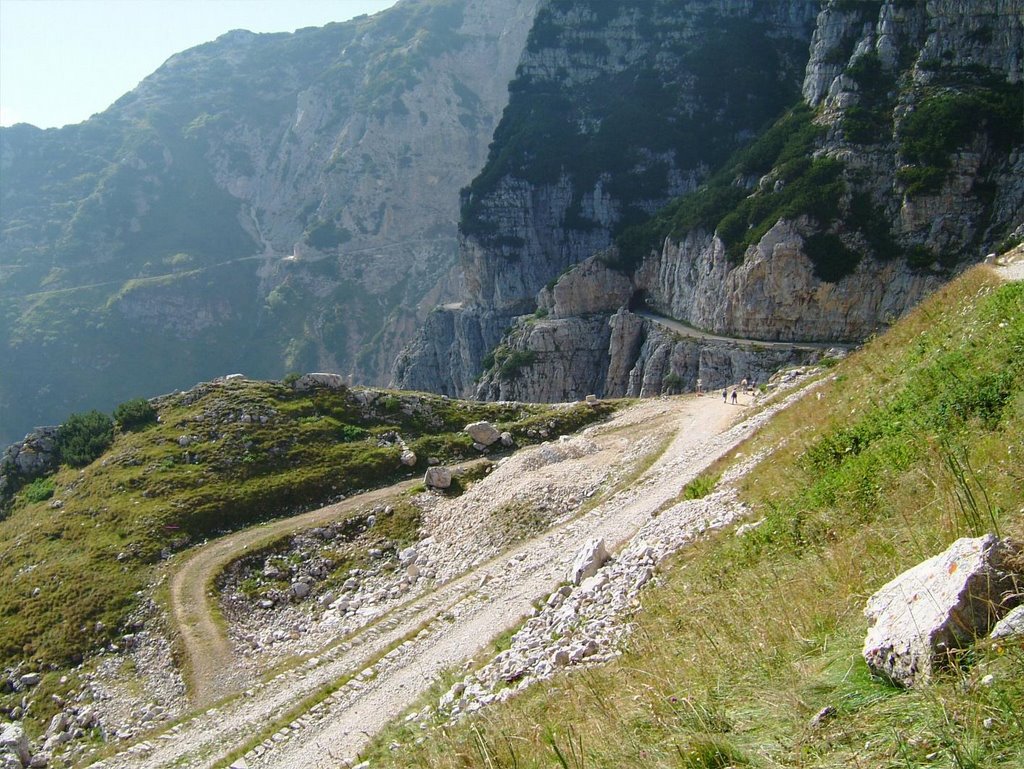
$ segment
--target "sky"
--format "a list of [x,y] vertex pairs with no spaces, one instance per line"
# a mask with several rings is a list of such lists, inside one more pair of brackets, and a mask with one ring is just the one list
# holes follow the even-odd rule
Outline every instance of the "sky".
[[0,126],[26,122],[44,128],[79,123],[104,110],[174,54],[235,29],[247,29],[254,32],[291,32],[295,29],[346,20],[365,13],[372,14],[394,5],[396,0],[0,0]]

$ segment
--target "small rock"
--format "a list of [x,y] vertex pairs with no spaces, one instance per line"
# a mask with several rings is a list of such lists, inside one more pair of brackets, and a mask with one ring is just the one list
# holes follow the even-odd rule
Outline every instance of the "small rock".
[[575,585],[579,585],[586,579],[594,575],[597,571],[609,558],[603,538],[599,539],[595,538],[590,540],[577,554],[569,571],[568,581]]
[[486,448],[501,439],[501,434],[491,423],[484,421],[479,421],[465,426],[464,431],[473,439],[475,443],[481,444]]
[[838,713],[837,709],[831,705],[826,705],[810,720],[810,728],[818,728],[822,726],[827,722],[834,718]]
[[308,596],[310,592],[310,586],[303,582],[296,582],[291,585],[290,589],[293,595],[298,599],[302,599]]
[[424,477],[424,483],[428,488],[445,489],[450,488],[452,481],[452,474],[449,468],[437,466],[427,468]]
[[1024,636],[1024,604],[1013,609],[994,626],[989,637],[994,640],[1015,637]]

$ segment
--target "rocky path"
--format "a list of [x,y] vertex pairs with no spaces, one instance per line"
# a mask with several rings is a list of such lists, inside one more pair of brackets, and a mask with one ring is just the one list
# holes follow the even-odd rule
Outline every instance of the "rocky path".
[[[533,611],[533,601],[544,597],[565,578],[569,563],[583,542],[595,536],[604,538],[610,549],[624,544],[655,512],[675,499],[685,484],[770,416],[771,409],[739,422],[745,410],[713,398],[684,397],[641,401],[605,424],[589,428],[577,437],[519,452],[524,461],[547,465],[546,488],[554,498],[570,494],[585,510],[565,523],[476,565],[467,564],[461,575],[389,612],[377,622],[269,680],[253,684],[243,695],[185,720],[164,733],[95,766],[112,767],[215,767],[232,751],[263,737],[244,757],[250,767],[333,768],[353,761],[372,735],[415,700],[443,670],[453,668],[486,647],[495,634],[516,626]],[[193,592],[178,593],[182,606],[198,603],[197,585],[206,590],[208,569],[243,551],[240,539],[210,557],[190,581]],[[596,495],[587,471],[599,469],[613,479],[616,461],[625,474],[623,488]],[[643,475],[631,480],[628,470],[665,444],[661,437],[670,438],[666,448]],[[497,472],[479,484],[515,485],[516,465],[510,464],[513,480]],[[194,670],[218,681],[217,664],[195,663]],[[253,543],[272,535],[266,526],[252,532]],[[586,448],[568,452],[575,441]],[[329,517],[344,511],[317,511]],[[308,706],[298,706],[303,698],[312,698]],[[524,486],[530,480],[520,472]],[[316,525],[313,517],[303,525]]]
[[825,350],[834,348],[841,349],[850,349],[850,345],[833,342],[802,342],[770,341],[722,336],[699,330],[673,319],[653,313],[648,310],[633,310],[634,314],[661,325],[676,333],[686,337],[707,341],[738,344],[769,349]]
[[229,563],[249,550],[298,530],[312,527],[341,518],[349,513],[406,491],[421,481],[417,478],[382,489],[365,493],[302,515],[278,520],[224,537],[198,549],[177,568],[171,580],[171,609],[175,625],[180,633],[187,661],[186,665],[193,703],[199,707],[209,707],[217,700],[241,690],[251,683],[252,673],[239,665],[237,657],[215,612],[215,598],[210,592],[210,586],[215,576]]

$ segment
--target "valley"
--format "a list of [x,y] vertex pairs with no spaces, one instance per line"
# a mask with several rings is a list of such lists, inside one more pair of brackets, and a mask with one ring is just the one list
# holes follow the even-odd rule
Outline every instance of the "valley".
[[518,769],[522,767],[1016,769],[1024,764],[1024,296],[1024,0],[402,0],[381,13],[289,33],[234,31],[175,55],[107,109],[78,125],[44,131],[24,123],[0,129],[0,769]]

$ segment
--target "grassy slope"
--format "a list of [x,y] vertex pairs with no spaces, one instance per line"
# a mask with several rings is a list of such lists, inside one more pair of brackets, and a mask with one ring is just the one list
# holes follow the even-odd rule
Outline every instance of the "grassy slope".
[[[540,428],[552,435],[570,432],[608,412],[608,408],[542,406],[461,402],[433,395],[381,392],[370,408],[360,405],[349,391],[317,390],[303,395],[276,383],[245,380],[209,384],[163,399],[159,405],[160,423],[138,432],[120,433],[103,457],[81,470],[64,467],[53,476],[54,497],[33,503],[29,486],[16,495],[6,518],[0,520],[0,666],[26,661],[23,670],[50,670],[33,694],[38,703],[32,714],[42,722],[54,708],[47,693],[68,691],[76,683],[58,684],[61,675],[88,653],[126,633],[125,620],[144,589],[156,578],[158,562],[169,553],[222,532],[316,506],[340,494],[384,484],[423,470],[430,455],[448,461],[479,456],[462,430],[466,423],[485,418],[510,431],[521,445],[534,441]],[[419,458],[415,469],[400,465],[398,446],[377,444],[379,435],[397,429]],[[0,694],[0,707],[11,707],[22,695]],[[190,437],[188,446],[179,445],[182,435]]]
[[[393,739],[409,744],[419,735],[415,722],[384,734],[371,752],[374,766],[473,767],[918,767],[1020,767],[1024,761],[1024,654],[1021,645],[995,648],[980,644],[966,655],[965,666],[916,691],[902,691],[870,676],[859,654],[867,626],[861,612],[867,597],[893,576],[937,552],[956,537],[998,528],[1002,534],[1024,532],[1024,477],[1019,458],[1024,449],[1024,283],[1002,285],[986,268],[976,268],[930,299],[890,331],[840,365],[819,399],[809,398],[775,420],[741,452],[775,446],[774,454],[743,481],[742,493],[765,524],[741,539],[727,531],[695,544],[664,570],[661,588],[649,591],[622,659],[614,664],[557,679],[394,753],[385,748]],[[826,705],[835,708],[835,716],[812,728],[810,719]]]

